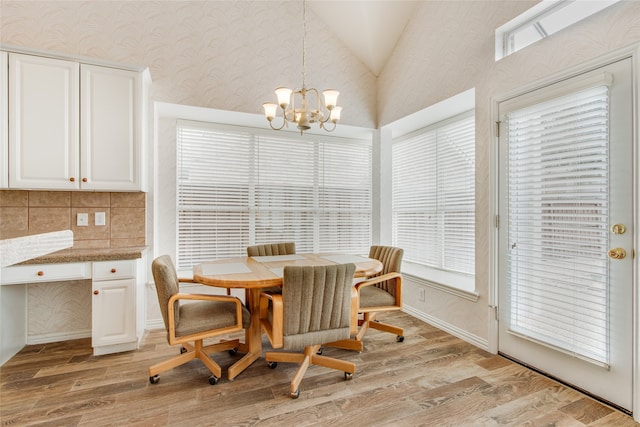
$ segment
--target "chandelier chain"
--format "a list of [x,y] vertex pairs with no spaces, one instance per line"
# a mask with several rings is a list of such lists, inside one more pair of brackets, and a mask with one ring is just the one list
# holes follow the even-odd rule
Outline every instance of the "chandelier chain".
[[306,0],[303,0],[303,28],[302,51],[302,88],[306,88],[306,67],[305,63],[306,51],[306,41],[307,29],[306,6]]

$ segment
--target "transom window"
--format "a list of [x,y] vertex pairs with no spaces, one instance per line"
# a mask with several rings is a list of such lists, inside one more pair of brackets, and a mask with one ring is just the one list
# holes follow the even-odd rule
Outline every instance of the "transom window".
[[527,11],[496,30],[496,61],[572,25],[616,3],[621,0],[543,0]]

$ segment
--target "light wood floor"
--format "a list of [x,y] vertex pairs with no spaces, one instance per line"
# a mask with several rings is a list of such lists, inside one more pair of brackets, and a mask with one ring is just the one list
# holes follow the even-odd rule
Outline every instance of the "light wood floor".
[[[344,381],[342,373],[317,366],[311,366],[302,382],[300,399],[294,400],[288,397],[289,382],[296,369],[294,365],[281,363],[272,371],[261,358],[232,382],[224,378],[214,387],[207,382],[208,372],[198,360],[163,374],[158,385],[150,385],[146,367],[178,352],[180,348],[167,346],[164,331],[158,330],[147,333],[140,350],[112,355],[92,357],[89,339],[29,346],[0,368],[0,425],[85,426],[254,426],[486,426],[635,426],[632,418],[501,357],[492,355],[403,313],[395,313],[380,318],[405,327],[405,342],[397,343],[394,336],[372,330],[365,336],[365,351],[360,353],[328,348],[323,353],[353,361],[358,365],[352,381]],[[224,369],[238,358],[225,352],[213,356]]]

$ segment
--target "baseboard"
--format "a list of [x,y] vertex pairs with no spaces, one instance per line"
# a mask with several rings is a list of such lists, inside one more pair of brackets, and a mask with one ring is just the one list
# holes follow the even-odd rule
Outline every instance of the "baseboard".
[[92,337],[90,328],[89,330],[84,330],[71,332],[69,331],[62,333],[54,333],[35,335],[31,335],[27,337],[26,342],[27,345],[41,344],[54,342],[87,338]]
[[166,329],[164,322],[162,319],[154,319],[152,320],[147,320],[146,323],[145,327],[145,331],[157,329]]
[[138,347],[138,340],[132,342],[95,347],[93,348],[93,352],[94,356],[98,356],[103,355],[115,353],[136,350]]
[[472,334],[467,331],[428,314],[424,312],[403,304],[403,311],[410,315],[419,319],[435,327],[461,339],[471,344],[484,350],[488,351],[488,340],[479,336]]

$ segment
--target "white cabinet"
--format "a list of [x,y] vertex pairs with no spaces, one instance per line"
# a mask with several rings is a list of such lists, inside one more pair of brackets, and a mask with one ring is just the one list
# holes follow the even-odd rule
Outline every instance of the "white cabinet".
[[8,53],[0,51],[0,188],[8,188],[8,104]]
[[142,83],[140,73],[83,64],[81,68],[81,172],[83,189],[98,190],[141,190],[141,153],[142,127],[139,119],[141,106],[140,94]]
[[65,263],[63,264],[56,264],[28,265],[14,266],[2,269],[2,285],[9,285],[59,281],[70,280],[79,280],[91,278],[91,263]]
[[129,191],[144,191],[142,180],[144,173],[143,165],[145,94],[143,72],[86,64],[73,61],[10,52],[8,56],[9,66],[8,78],[9,90],[9,188],[26,189]]
[[9,58],[9,151],[10,155],[9,168],[10,173],[9,184],[10,188],[41,189],[78,189],[79,107],[79,63],[30,55],[10,53]]
[[136,323],[136,261],[132,260],[124,261],[109,261],[93,263],[92,336],[92,344],[95,356],[118,351],[132,350],[137,348]]

